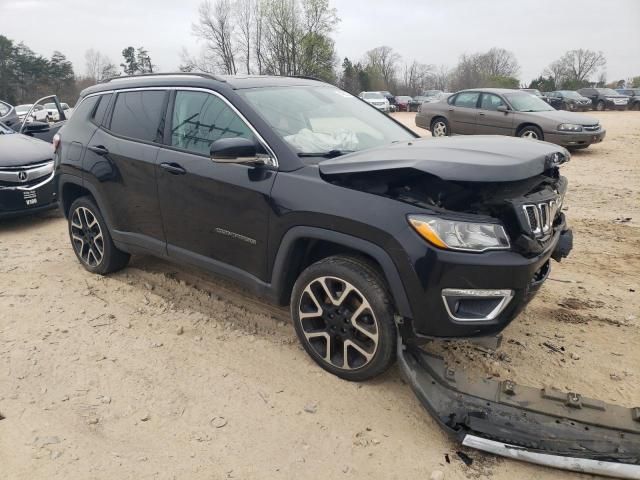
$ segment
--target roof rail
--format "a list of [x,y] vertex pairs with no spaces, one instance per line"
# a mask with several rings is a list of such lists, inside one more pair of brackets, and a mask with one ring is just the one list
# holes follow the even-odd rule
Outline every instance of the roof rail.
[[100,83],[107,83],[112,81],[128,79],[135,78],[156,77],[171,76],[195,76],[209,79],[221,82],[225,82],[227,81],[223,78],[212,74],[200,72],[165,72],[163,73],[147,73],[131,75],[125,75],[110,77],[101,81]]
[[328,82],[319,78],[307,75],[293,75],[290,77],[297,78],[311,80],[317,81],[325,83],[329,83]]

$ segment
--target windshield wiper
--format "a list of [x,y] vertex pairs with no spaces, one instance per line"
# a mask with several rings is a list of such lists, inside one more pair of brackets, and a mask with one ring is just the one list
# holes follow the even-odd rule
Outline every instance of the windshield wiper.
[[341,150],[335,149],[325,152],[302,152],[298,153],[298,157],[313,157],[334,158],[345,154],[354,152],[354,150]]

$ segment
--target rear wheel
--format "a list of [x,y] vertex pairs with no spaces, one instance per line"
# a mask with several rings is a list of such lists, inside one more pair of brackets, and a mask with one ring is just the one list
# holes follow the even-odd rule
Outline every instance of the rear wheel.
[[438,117],[432,121],[431,128],[432,136],[437,137],[449,136],[450,132],[449,125],[446,119],[441,117]]
[[543,140],[543,136],[542,132],[539,127],[533,126],[526,126],[519,131],[518,134],[519,137],[524,138],[536,140]]
[[596,103],[596,110],[599,111],[604,111],[605,109],[605,102],[601,100]]
[[575,105],[572,103],[564,103],[563,109],[569,111],[574,111],[575,109]]
[[396,341],[397,336],[391,300],[381,276],[374,267],[365,261],[355,257],[333,256],[322,260],[305,269],[296,281],[292,293],[290,307],[296,333],[305,350],[319,366],[333,374],[350,381],[363,381],[374,377],[385,371],[395,361]]
[[70,239],[76,256],[85,269],[93,273],[106,274],[122,269],[127,265],[130,255],[118,249],[113,242],[104,219],[94,201],[89,197],[80,197],[74,201],[70,207],[68,221]]

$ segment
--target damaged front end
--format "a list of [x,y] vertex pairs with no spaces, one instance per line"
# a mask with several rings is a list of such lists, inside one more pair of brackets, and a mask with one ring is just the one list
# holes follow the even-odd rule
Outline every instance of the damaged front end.
[[450,368],[443,360],[416,347],[404,345],[400,339],[398,350],[398,361],[404,376],[423,405],[446,431],[465,446],[511,458],[547,466],[580,472],[630,479],[640,479],[640,408],[629,409],[586,398],[574,392],[565,393],[549,388],[537,389],[516,384],[508,380],[500,382],[486,379],[472,379]]

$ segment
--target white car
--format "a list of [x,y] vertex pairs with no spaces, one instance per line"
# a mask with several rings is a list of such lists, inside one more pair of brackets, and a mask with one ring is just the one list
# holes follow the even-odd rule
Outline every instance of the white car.
[[389,102],[384,95],[379,92],[360,92],[359,97],[376,108],[384,112],[388,113],[390,110],[390,106]]
[[[60,120],[58,110],[56,104],[53,102],[44,104],[44,108],[43,108],[32,113],[33,118],[38,121],[55,122]],[[60,104],[67,119],[70,118],[73,111],[66,102]]]

